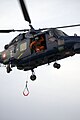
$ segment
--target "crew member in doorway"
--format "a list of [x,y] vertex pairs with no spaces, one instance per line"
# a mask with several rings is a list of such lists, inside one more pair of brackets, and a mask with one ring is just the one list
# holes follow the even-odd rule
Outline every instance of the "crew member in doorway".
[[40,36],[40,38],[36,37],[34,41],[32,43],[31,41],[30,48],[33,50],[35,50],[35,52],[39,52],[45,49],[44,45],[41,44],[45,41],[44,40],[43,36]]

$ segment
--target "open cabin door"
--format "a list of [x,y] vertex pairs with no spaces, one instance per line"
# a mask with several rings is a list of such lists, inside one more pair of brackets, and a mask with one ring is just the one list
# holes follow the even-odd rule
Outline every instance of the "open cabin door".
[[31,37],[30,43],[30,47],[32,55],[34,53],[38,53],[44,51],[46,48],[46,43],[45,34],[40,34],[42,35],[38,35],[32,38]]

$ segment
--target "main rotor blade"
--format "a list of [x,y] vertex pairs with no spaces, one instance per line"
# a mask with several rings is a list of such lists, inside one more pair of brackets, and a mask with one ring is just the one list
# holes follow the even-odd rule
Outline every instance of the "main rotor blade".
[[24,16],[24,19],[30,23],[28,24],[31,24],[31,20],[29,16],[28,11],[25,4],[24,0],[19,0],[20,5]]
[[80,24],[75,24],[77,25],[70,25],[66,26],[56,27],[54,28],[67,28],[72,27],[76,27],[80,26]]
[[[0,33],[4,33],[17,32],[22,32],[29,31],[29,29],[25,29],[19,30],[10,29],[8,30],[0,30]],[[58,27],[55,27],[52,29],[63,28],[76,27],[80,26],[80,24],[75,24],[77,25],[71,25]],[[45,28],[41,29],[35,30],[36,31],[44,30],[51,29],[49,28]]]
[[17,30],[11,29],[9,30],[0,30],[0,33],[4,33],[17,32],[22,32],[29,31],[29,29]]
[[13,31],[14,30],[0,30],[0,33],[9,33]]
[[[80,24],[75,24],[77,25],[73,25],[63,26],[57,27],[53,27],[53,29],[65,28],[76,27],[80,26]],[[41,28],[43,29],[38,29],[41,30],[46,30],[51,28]]]

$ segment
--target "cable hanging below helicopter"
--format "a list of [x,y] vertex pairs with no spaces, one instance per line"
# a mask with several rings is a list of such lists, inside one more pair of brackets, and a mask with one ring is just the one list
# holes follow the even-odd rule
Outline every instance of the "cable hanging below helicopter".
[[29,94],[29,90],[27,85],[28,81],[26,81],[26,85],[24,89],[23,94],[24,96],[28,96]]

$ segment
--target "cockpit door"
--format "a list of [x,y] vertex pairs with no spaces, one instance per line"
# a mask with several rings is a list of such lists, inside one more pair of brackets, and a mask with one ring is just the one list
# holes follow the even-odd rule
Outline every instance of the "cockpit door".
[[15,56],[14,55],[16,52],[16,47],[13,45],[12,45],[9,50],[10,52],[10,56],[11,58]]

